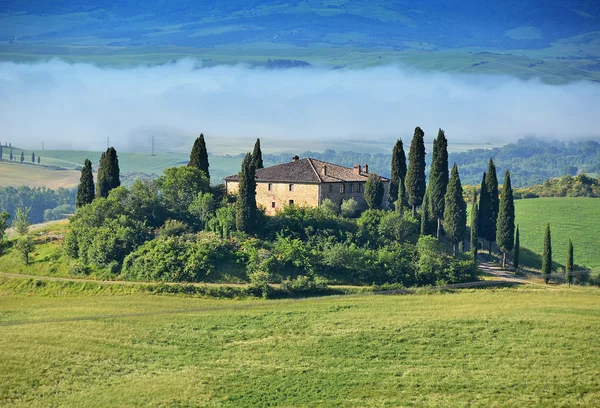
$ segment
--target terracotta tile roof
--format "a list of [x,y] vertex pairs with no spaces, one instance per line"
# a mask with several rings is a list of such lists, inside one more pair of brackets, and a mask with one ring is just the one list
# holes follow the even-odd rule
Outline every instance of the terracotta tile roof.
[[[369,174],[362,172],[358,175],[354,169],[345,167],[311,158],[306,158],[256,170],[256,182],[305,183],[318,184],[323,183],[354,182],[365,182]],[[239,175],[233,175],[225,178],[226,181],[239,181]],[[387,178],[381,177],[382,181],[389,181]]]

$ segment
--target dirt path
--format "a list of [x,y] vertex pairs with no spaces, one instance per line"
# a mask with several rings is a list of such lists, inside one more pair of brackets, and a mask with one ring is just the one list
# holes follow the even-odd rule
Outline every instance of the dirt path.
[[502,268],[493,264],[486,262],[481,262],[479,267],[482,272],[490,274],[495,276],[499,278],[504,281],[525,284],[540,286],[550,289],[554,289],[546,285],[529,280],[515,277],[515,276],[510,274],[506,271],[502,270]]

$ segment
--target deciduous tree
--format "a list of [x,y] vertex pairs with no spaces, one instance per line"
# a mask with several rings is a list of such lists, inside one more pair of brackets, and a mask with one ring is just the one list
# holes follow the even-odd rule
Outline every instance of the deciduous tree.
[[366,202],[370,209],[377,209],[381,208],[382,203],[384,194],[384,187],[382,182],[380,176],[375,173],[371,173],[368,177],[364,190],[364,197]]

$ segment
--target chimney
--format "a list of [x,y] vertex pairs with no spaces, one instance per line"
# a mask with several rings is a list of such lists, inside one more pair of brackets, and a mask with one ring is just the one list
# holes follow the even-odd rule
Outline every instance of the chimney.
[[297,161],[299,160],[299,156],[295,155],[292,157],[292,161],[296,162]]
[[361,171],[361,166],[359,164],[355,164],[353,167],[353,173],[357,175],[360,175]]
[[322,174],[323,176],[327,176],[327,167],[325,164],[322,169]]
[[363,171],[363,173],[368,174],[368,164],[364,164]]

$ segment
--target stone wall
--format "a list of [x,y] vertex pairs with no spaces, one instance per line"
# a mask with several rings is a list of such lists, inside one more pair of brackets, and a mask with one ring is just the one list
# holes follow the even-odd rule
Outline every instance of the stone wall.
[[[264,206],[267,215],[274,215],[275,212],[290,204],[291,199],[294,205],[312,207],[317,207],[319,204],[319,185],[315,184],[297,184],[292,183],[291,192],[290,189],[290,183],[274,183],[258,182],[256,189],[256,196],[257,206]],[[227,182],[227,194],[236,194],[239,187],[239,182]]]

